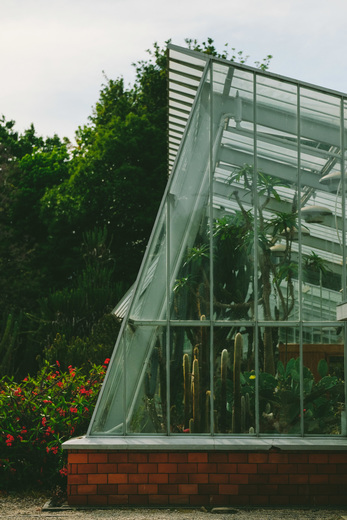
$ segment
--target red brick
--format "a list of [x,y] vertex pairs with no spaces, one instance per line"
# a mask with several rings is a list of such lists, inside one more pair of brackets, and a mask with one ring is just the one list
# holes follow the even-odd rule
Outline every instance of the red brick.
[[164,463],[168,462],[169,458],[168,453],[150,453],[148,458],[148,462],[153,463]]
[[78,493],[78,489],[77,485],[71,485],[70,488],[70,495],[77,495]]
[[276,464],[266,463],[264,464],[259,464],[258,467],[258,473],[263,474],[274,474],[278,472],[278,465]]
[[192,453],[188,453],[188,463],[195,463],[193,462],[202,463],[207,463],[208,461],[208,455],[207,453],[193,452]]
[[227,463],[229,464],[218,463],[217,466],[217,473],[229,473],[227,474],[236,473],[237,471],[237,464],[235,463]]
[[258,494],[271,496],[270,495],[278,494],[278,485],[263,484],[258,486]]
[[[230,502],[233,497],[229,495],[223,495],[215,494],[217,495],[212,494],[214,495],[210,495],[210,505],[213,506],[220,506],[229,505]],[[238,497],[236,498],[240,498],[242,497]]]
[[148,483],[148,474],[139,474],[135,473],[137,474],[129,474],[128,476],[128,480],[129,484],[144,484]]
[[187,495],[169,495],[169,501],[170,505],[189,505],[189,496]]
[[248,456],[248,462],[251,463],[267,463],[268,461],[268,454],[266,453],[249,453]]
[[228,478],[228,483],[233,484],[248,484],[249,482],[250,477],[254,476],[255,475],[240,474],[236,474],[234,475],[229,475]]
[[189,498],[189,502],[191,506],[204,506],[202,505],[209,506],[210,504],[210,499],[209,495],[191,495]]
[[312,463],[325,464],[329,462],[328,454],[319,453],[317,454],[309,454],[309,463],[312,464]]
[[[149,483],[158,484],[167,484],[169,481],[169,475],[167,474],[160,474],[154,473],[156,474],[150,474],[148,475],[149,479],[148,481]],[[173,476],[177,476],[177,474],[173,474]]]
[[111,505],[127,505],[129,501],[129,499],[128,495],[109,495],[108,498],[108,504]]
[[158,494],[163,494],[174,495],[178,494],[178,485],[176,484],[159,484],[158,487]]
[[75,495],[77,496],[70,496],[68,497],[68,501],[69,505],[74,506],[83,505],[87,505],[88,503],[88,498],[85,494],[84,496],[80,495]]
[[154,494],[156,495],[149,495],[149,504],[152,505],[167,505],[169,502],[169,495],[160,495]]
[[249,464],[238,464],[237,467],[237,471],[240,473],[247,473],[251,474],[252,473],[256,473],[258,468],[257,469],[257,464],[251,464],[247,463]]
[[98,471],[98,465],[96,464],[78,464],[78,474],[91,473],[97,473]]
[[132,505],[143,506],[148,504],[148,495],[129,495],[129,505]]
[[258,494],[258,485],[254,485],[248,484],[250,485],[239,485],[239,494],[242,495],[254,495]]
[[219,487],[219,493],[222,494],[233,495],[237,495],[239,491],[239,487],[238,485],[228,484],[220,484]]
[[283,461],[286,462],[290,463],[307,464],[308,462],[308,454],[306,453],[289,453],[288,456],[288,461]]
[[296,485],[285,484],[283,485],[279,484],[278,487],[278,495],[288,495],[293,496],[298,494],[298,486]]
[[341,484],[346,485],[347,483],[347,475],[343,475],[337,474],[339,475],[329,475],[329,482],[332,484]]
[[[138,471],[138,464],[132,463],[119,463],[118,466],[118,472],[121,473],[137,473]],[[112,473],[115,473],[115,471],[112,471]]]
[[171,484],[181,484],[188,483],[189,481],[189,474],[178,474],[173,473],[168,475],[170,485]]
[[146,463],[148,460],[148,455],[144,453],[129,453],[128,456],[128,462],[131,463]]
[[97,493],[97,485],[91,485],[85,484],[87,485],[79,485],[77,486],[77,490],[78,494],[83,495],[88,495],[92,494],[96,495]]
[[225,484],[229,483],[229,475],[227,474],[217,474],[211,473],[213,474],[209,474],[209,483],[214,484],[224,483]]
[[84,475],[86,476],[88,480],[88,484],[107,484],[108,479],[108,475],[106,474],[87,474],[89,475]]
[[75,463],[79,464],[82,463],[88,463],[88,454],[83,453],[85,454],[78,453],[74,454],[75,453],[69,453],[68,457],[68,461],[70,464]]
[[139,484],[138,487],[138,493],[140,494],[144,494],[148,495],[151,494],[151,495],[159,493],[158,492],[158,485],[156,484]]
[[128,483],[129,474],[119,474],[115,473],[115,474],[110,473],[112,474],[108,474],[108,483],[111,484],[124,484]]
[[88,462],[91,463],[107,463],[108,461],[108,457],[106,453],[93,453],[88,455]]
[[317,472],[317,466],[314,464],[310,464],[306,463],[308,464],[297,464],[297,473],[314,474],[318,473]]
[[269,482],[269,475],[264,474],[260,474],[256,473],[258,474],[248,474],[250,475],[244,474],[248,479],[249,480],[249,484],[265,484]]
[[217,473],[217,464],[215,463],[200,463],[199,462],[197,471],[200,473]]
[[297,472],[297,464],[291,464],[287,463],[289,464],[278,464],[278,473],[296,474]]
[[205,484],[209,483],[209,475],[205,473],[199,473],[195,474],[189,474],[189,483],[198,483]]
[[[274,464],[279,463],[288,463],[288,454],[273,453],[269,453],[268,456],[268,463]],[[290,461],[293,462],[295,461]]]
[[317,465],[317,473],[328,474],[336,474],[337,472],[337,465],[332,463],[328,463],[330,464],[321,464]]
[[208,459],[210,463],[226,463],[229,461],[227,453],[213,452],[208,454]]
[[330,482],[329,477],[329,475],[323,474],[319,474],[315,475],[311,475],[309,476],[309,480],[310,484],[327,484]]
[[186,463],[188,459],[188,454],[186,453],[169,453],[169,462],[172,463]]
[[225,497],[228,498],[228,504],[231,505],[245,506],[249,505],[250,501],[250,497],[247,495],[241,495],[243,496],[237,495],[228,495],[230,496],[225,495],[221,495],[221,497]]
[[347,464],[347,454],[345,453],[341,453],[339,454],[335,453],[333,454],[329,454],[329,463],[338,464]]
[[182,464],[179,463],[177,466],[177,472],[180,473],[197,473],[197,469],[198,465],[196,463],[192,463]]
[[179,484],[178,487],[178,493],[181,494],[185,495],[186,494],[192,495],[194,494],[198,494],[198,484]]
[[346,474],[347,472],[347,464],[336,464],[336,473],[339,474]]
[[199,492],[199,494],[203,495],[206,494],[218,494],[219,492],[219,484],[199,484],[198,488]]
[[108,504],[108,499],[107,495],[101,495],[97,494],[99,495],[92,495],[88,496],[88,505],[99,506],[107,506]]
[[289,482],[289,476],[286,474],[272,474],[274,475],[269,475],[269,483],[272,484],[288,484]]
[[[159,463],[158,466],[158,473],[177,473],[177,464],[171,463]],[[185,470],[181,471],[179,472],[185,472],[183,471]]]
[[247,453],[229,453],[228,458],[228,462],[231,463],[247,463],[248,461],[248,457]]
[[311,505],[311,498],[308,496],[299,496],[293,495],[295,496],[289,496],[289,501],[290,505]]
[[298,474],[294,475],[289,475],[289,484],[304,484],[308,483],[309,479],[309,476],[306,474]]
[[139,463],[137,467],[138,469],[138,473],[147,473],[147,474],[151,473],[153,474],[158,472],[158,465],[153,463]]
[[87,484],[88,482],[88,476],[87,474],[84,474],[80,475],[70,475],[68,479],[68,481],[70,485],[77,484]]
[[102,463],[97,465],[97,470],[96,472],[103,474],[117,473],[118,471],[118,469],[117,464],[115,464],[107,463],[103,464]]
[[128,453],[121,452],[123,453],[109,453],[108,456],[108,462],[111,463],[127,463],[128,461]]
[[121,494],[127,495],[136,494],[138,489],[138,486],[135,484],[118,484],[118,493]]
[[78,464],[68,464],[68,472],[69,476],[71,474],[77,474],[78,468]]

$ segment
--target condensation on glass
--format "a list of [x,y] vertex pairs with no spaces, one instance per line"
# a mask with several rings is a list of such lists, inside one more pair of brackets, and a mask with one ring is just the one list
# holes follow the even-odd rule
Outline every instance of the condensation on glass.
[[345,96],[233,63],[172,46],[169,50],[169,160],[171,171],[167,187],[140,272],[132,294],[103,388],[88,432],[89,436],[145,435],[194,436],[277,436],[346,435],[344,366],[345,322],[336,320],[336,308],[346,300],[346,186],[347,100]]

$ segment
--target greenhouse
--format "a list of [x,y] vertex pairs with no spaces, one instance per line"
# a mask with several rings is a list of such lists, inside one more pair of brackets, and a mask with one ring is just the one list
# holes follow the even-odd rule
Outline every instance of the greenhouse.
[[[169,180],[137,280],[113,312],[124,321],[87,435],[64,443],[70,460],[69,501],[78,504],[177,504],[200,505],[229,504],[324,504],[343,503],[347,470],[347,442],[345,370],[346,284],[346,190],[347,96],[218,58],[170,45],[168,50],[169,140]],[[73,472],[86,464],[86,478],[75,481]],[[288,488],[299,472],[306,487],[300,492],[300,480]],[[271,477],[282,472],[282,480]]]

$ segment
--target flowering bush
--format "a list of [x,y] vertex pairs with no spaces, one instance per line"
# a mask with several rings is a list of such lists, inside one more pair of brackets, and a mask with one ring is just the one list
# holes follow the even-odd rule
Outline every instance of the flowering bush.
[[103,365],[93,365],[88,375],[82,374],[80,369],[69,366],[68,371],[62,371],[58,361],[52,366],[47,362],[36,377],[29,376],[18,383],[7,377],[0,378],[0,489],[9,489],[40,486],[48,488],[58,484],[63,485],[67,475],[66,456],[61,447],[62,443],[71,437],[80,435],[86,432],[101,384],[104,377],[109,359],[106,359]]

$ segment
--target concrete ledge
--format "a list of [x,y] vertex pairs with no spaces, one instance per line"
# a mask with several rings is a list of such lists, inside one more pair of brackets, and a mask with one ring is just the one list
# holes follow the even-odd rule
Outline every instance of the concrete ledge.
[[186,436],[118,436],[110,436],[90,437],[84,436],[71,439],[62,444],[63,449],[68,450],[149,450],[212,451],[216,450],[245,451],[255,451],[284,450],[307,451],[312,450],[317,451],[321,450],[328,451],[347,451],[347,438],[343,437],[305,437],[301,438],[297,437],[255,437],[251,436],[227,437],[219,437],[195,436],[187,434]]

